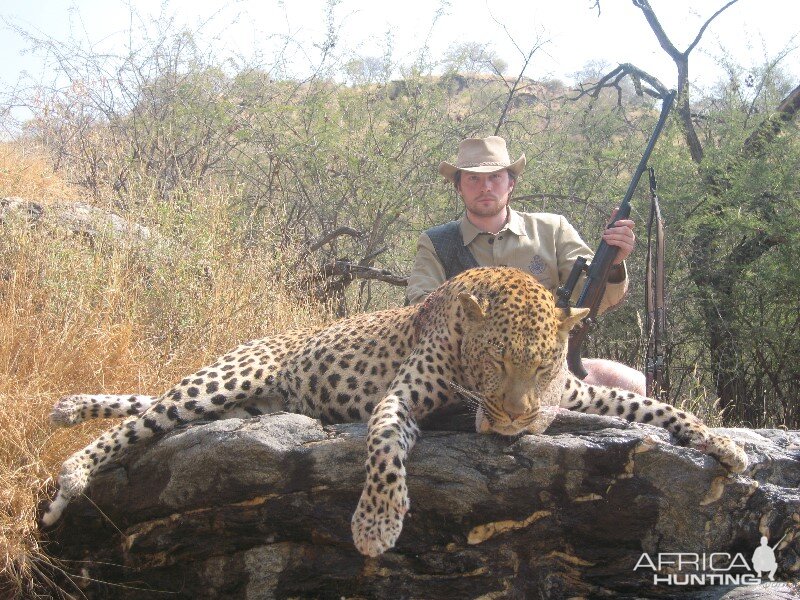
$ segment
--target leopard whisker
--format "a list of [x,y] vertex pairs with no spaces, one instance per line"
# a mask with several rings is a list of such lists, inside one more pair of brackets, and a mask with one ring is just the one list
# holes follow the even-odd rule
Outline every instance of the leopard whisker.
[[454,391],[464,400],[466,405],[475,413],[480,408],[484,408],[485,402],[482,396],[459,385],[452,381],[448,381],[449,385],[453,391]]
[[493,405],[489,404],[484,404],[482,407],[485,415],[492,423],[503,420],[504,414],[502,410]]

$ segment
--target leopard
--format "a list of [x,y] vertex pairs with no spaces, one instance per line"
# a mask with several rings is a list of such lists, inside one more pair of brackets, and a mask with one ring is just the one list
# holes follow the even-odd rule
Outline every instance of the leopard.
[[282,411],[300,413],[320,420],[324,424],[366,422],[365,483],[351,520],[351,533],[356,550],[373,558],[396,546],[409,506],[407,463],[424,421],[431,416],[466,407],[474,409],[476,432],[509,437],[542,434],[560,409],[611,416],[666,428],[676,441],[715,458],[730,478],[748,468],[746,452],[728,437],[713,432],[691,412],[630,391],[587,384],[568,370],[566,356],[570,329],[587,316],[588,308],[557,308],[553,294],[528,273],[510,267],[481,267],[468,270],[443,283],[423,303],[351,316],[324,326],[299,329],[244,343],[173,386],[161,396],[79,394],[60,399],[50,416],[55,425],[69,426],[92,418],[123,417],[122,421],[67,458],[59,474],[57,494],[39,519],[44,529],[57,523],[71,500],[84,493],[93,475],[103,466],[118,459],[131,447],[195,421],[251,417]]

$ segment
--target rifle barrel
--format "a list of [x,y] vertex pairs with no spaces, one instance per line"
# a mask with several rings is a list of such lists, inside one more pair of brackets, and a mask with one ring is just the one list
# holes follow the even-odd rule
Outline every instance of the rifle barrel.
[[[617,220],[626,219],[630,216],[631,208],[630,202],[638,186],[641,176],[647,168],[647,163],[668,117],[672,105],[676,96],[677,92],[673,90],[664,98],[660,116],[632,178],[626,193],[618,209],[614,222],[610,223],[607,227],[613,227]],[[585,306],[581,302],[586,300],[586,294],[591,280],[606,281],[612,262],[618,253],[618,248],[609,245],[602,239],[589,268],[583,290],[576,305]]]
[[672,105],[676,96],[677,92],[673,89],[665,97],[662,104],[662,108],[660,116],[646,147],[625,195],[620,207],[621,212],[624,206],[628,213],[622,218],[627,218],[630,213],[630,202],[638,185],[640,179],[647,167],[647,163],[668,117]]
[[[579,378],[584,379],[587,373],[581,362],[581,347],[588,330],[589,324],[597,315],[614,259],[617,255],[618,249],[602,240],[590,266],[580,295],[574,306],[590,309],[589,315],[570,334],[567,358],[569,369]],[[614,220],[608,227],[613,226],[617,220],[630,217],[631,207],[630,201],[647,166],[647,162],[665,124],[677,93],[674,89],[664,97],[660,117],[650,138]],[[569,300],[578,277],[585,267],[585,259],[582,264],[575,264],[568,280],[573,286],[565,286],[558,290],[557,306],[565,309],[570,306]]]

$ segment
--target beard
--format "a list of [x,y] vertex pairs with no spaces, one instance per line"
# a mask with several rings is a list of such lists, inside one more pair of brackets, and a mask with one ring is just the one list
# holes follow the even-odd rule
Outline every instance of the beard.
[[482,217],[493,217],[505,212],[508,205],[508,198],[499,198],[485,197],[487,198],[472,200],[467,206],[467,212]]

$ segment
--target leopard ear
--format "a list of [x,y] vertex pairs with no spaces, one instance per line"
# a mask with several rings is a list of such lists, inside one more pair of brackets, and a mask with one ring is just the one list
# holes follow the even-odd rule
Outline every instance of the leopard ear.
[[590,308],[567,308],[569,309],[556,308],[557,317],[560,321],[558,331],[563,336],[567,336],[573,327],[590,313]]
[[458,294],[458,299],[464,309],[469,320],[479,322],[484,320],[486,307],[487,303],[485,301],[482,303],[473,295],[466,292],[462,292]]

